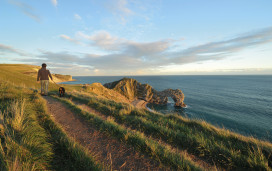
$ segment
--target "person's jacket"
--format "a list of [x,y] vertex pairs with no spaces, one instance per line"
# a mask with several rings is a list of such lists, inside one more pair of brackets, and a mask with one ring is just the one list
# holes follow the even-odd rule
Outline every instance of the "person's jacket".
[[53,80],[51,75],[50,71],[45,68],[41,68],[38,72],[37,79],[37,81],[42,80],[49,80],[49,76],[51,79],[52,80]]

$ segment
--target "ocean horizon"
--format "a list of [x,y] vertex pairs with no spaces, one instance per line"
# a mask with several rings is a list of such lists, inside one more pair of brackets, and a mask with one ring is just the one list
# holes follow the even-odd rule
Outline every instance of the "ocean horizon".
[[174,102],[170,97],[167,105],[160,105],[148,104],[148,107],[165,114],[168,113],[177,113],[182,116],[194,119],[200,119],[219,127],[228,129],[246,136],[251,136],[272,142],[272,75],[166,75],[157,75],[155,76],[75,76],[73,77],[76,81],[61,83],[64,84],[90,84],[96,82],[103,84],[110,82],[119,80],[125,77],[133,78],[143,84],[148,83],[154,88],[159,91],[169,88],[182,90],[185,96],[185,102],[188,108],[180,108],[174,107]]

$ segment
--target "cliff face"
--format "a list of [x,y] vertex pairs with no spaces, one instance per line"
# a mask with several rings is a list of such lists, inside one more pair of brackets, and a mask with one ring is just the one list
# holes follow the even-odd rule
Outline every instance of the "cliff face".
[[56,74],[52,74],[52,76],[55,82],[60,82],[73,81],[73,79],[71,75],[66,75]]
[[103,85],[107,88],[112,89],[118,92],[126,97],[131,101],[133,101],[137,99],[140,99],[150,103],[161,104],[167,104],[168,100],[168,97],[171,97],[175,102],[175,106],[184,107],[186,106],[183,101],[184,101],[184,95],[181,90],[177,89],[175,90],[171,89],[167,89],[163,91],[157,91],[148,84],[142,84],[137,81],[137,80],[129,78],[123,78],[121,80],[109,83]]
[[138,99],[142,99],[146,101],[150,101],[153,95],[153,89],[150,85],[146,84],[142,84],[136,81],[135,79],[124,78],[121,80],[109,83],[104,84],[105,87],[111,89],[112,89],[118,92],[126,97],[131,101]]

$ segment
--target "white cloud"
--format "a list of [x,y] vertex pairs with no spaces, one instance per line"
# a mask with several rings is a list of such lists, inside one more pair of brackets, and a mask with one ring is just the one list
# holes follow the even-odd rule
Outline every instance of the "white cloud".
[[[170,46],[175,40],[170,39],[166,40],[162,40],[151,42],[137,42],[111,35],[109,32],[105,31],[101,30],[103,31],[98,31],[93,33],[92,35],[88,35],[82,32],[77,32],[76,36],[80,39],[87,40],[91,46],[94,46],[104,50],[122,51],[127,53],[130,54],[137,55],[146,54],[144,55],[156,53],[164,51],[170,47]],[[73,39],[69,37],[70,38],[66,40]]]
[[77,20],[81,20],[82,19],[80,15],[78,14],[74,14],[74,18]]
[[83,32],[79,32],[78,31],[77,36],[86,40],[88,40],[90,45],[95,46],[102,49],[109,50],[119,50],[121,45],[125,40],[117,37],[115,36],[113,36],[109,33],[105,31],[98,31],[91,35],[84,34]]
[[[93,65],[97,69],[101,70],[106,69],[118,70],[122,69],[128,71],[143,69],[147,69],[158,68],[163,66],[180,65],[205,61],[213,61],[225,59],[232,54],[250,47],[266,43],[272,41],[272,28],[265,29],[241,35],[231,39],[208,43],[173,52],[174,51],[169,51],[173,45],[175,41],[170,39],[151,42],[137,42],[117,37],[105,31],[99,31],[89,35],[80,32],[76,35],[85,41],[87,40],[91,46],[93,46],[112,52],[107,55],[100,55],[96,56],[86,55],[77,59],[78,63],[82,64],[84,63]],[[119,65],[123,63],[126,65]]]
[[2,44],[0,44],[0,52],[9,53],[13,53],[17,54],[21,56],[27,56],[29,55],[21,50],[16,49],[10,46]]
[[[272,27],[270,28],[264,29],[237,36],[237,37],[231,39],[208,43],[200,45],[177,51],[170,51],[169,49],[174,46],[175,40],[168,39],[151,42],[137,42],[113,36],[109,33],[105,31],[96,32],[91,35],[87,35],[81,32],[77,34],[78,38],[77,40],[65,35],[61,35],[60,37],[71,42],[76,43],[79,41],[87,41],[91,45],[107,51],[106,55],[102,55],[82,53],[74,53],[66,51],[60,52],[40,51],[36,59],[17,59],[23,62],[31,62],[35,61],[39,63],[46,62],[52,62],[58,64],[71,64],[81,66],[87,66],[93,69],[93,72],[96,68],[100,73],[117,74],[136,73],[136,71],[147,72],[155,72],[164,67],[178,66],[186,64],[192,64],[206,61],[215,61],[227,58],[238,52],[252,47],[270,42],[272,42]],[[7,52],[17,53],[21,51],[9,46],[0,46],[0,51]]]
[[57,0],[51,0],[51,2],[56,8],[58,4]]
[[125,45],[126,49],[125,52],[128,53],[136,55],[152,55],[166,51],[171,45],[174,41],[175,40],[169,39],[167,40],[163,40],[152,42],[142,42],[144,43],[129,41],[131,42],[127,42],[126,47]]
[[25,3],[15,0],[9,0],[9,3],[14,5],[20,9],[25,15],[38,22],[42,21],[41,20],[40,16],[36,14],[34,9],[29,5]]
[[111,7],[112,7],[111,9],[115,11],[117,11],[125,15],[129,15],[133,14],[133,11],[127,7],[128,2],[126,1],[128,0],[114,0]]
[[128,1],[126,0],[109,0],[106,6],[112,14],[118,16],[121,20],[122,23],[125,23],[127,17],[135,14],[128,6]]
[[264,29],[263,29],[238,36],[234,38],[228,40],[224,40],[220,41],[207,43],[202,45],[192,47],[175,53],[171,53],[165,54],[175,63],[181,63],[179,64],[187,63],[191,63],[196,61],[213,60],[219,60],[227,57],[234,53],[238,52],[250,47],[272,42],[272,27]]
[[81,42],[66,35],[60,35],[59,37],[65,40],[78,44],[83,44]]

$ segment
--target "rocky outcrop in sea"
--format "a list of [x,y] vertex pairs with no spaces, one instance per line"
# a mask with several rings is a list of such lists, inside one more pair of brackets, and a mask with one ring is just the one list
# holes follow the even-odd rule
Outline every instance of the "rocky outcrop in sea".
[[175,104],[175,106],[180,107],[186,107],[186,105],[184,101],[185,96],[184,95],[180,89],[167,89],[162,91],[158,91],[148,84],[142,84],[136,80],[131,78],[124,78],[122,79],[117,81],[104,84],[105,87],[116,91],[128,98],[131,101],[135,101],[133,100],[139,99],[143,100],[149,103],[162,104],[167,104],[168,100],[168,97],[170,97],[174,100]]

